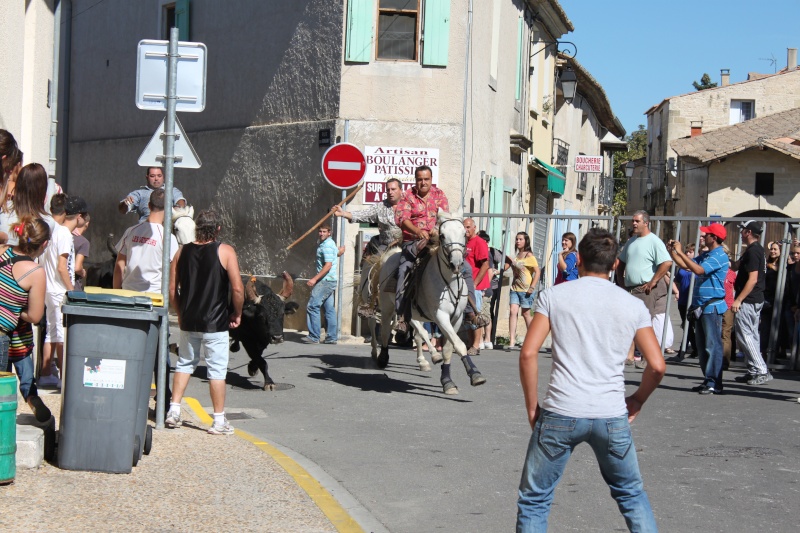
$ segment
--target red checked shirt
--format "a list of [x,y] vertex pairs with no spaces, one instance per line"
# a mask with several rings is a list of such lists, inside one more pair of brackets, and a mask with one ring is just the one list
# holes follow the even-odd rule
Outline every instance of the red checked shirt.
[[424,199],[417,196],[417,187],[415,186],[406,192],[395,208],[395,217],[397,225],[402,228],[403,242],[417,240],[416,235],[403,228],[404,220],[410,220],[418,228],[430,232],[436,227],[438,208],[449,213],[449,203],[443,191],[432,184],[430,190]]

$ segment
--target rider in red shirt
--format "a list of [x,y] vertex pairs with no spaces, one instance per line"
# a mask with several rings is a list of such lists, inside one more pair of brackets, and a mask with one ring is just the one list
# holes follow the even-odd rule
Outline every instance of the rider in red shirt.
[[[408,270],[414,262],[419,253],[428,243],[432,234],[436,228],[438,209],[449,212],[449,203],[444,191],[432,184],[432,172],[429,166],[420,166],[415,169],[415,175],[416,185],[407,191],[395,208],[395,216],[397,225],[401,228],[403,235],[402,253],[398,271],[398,277],[396,299],[397,324],[396,329],[404,332],[408,330],[407,323],[408,316],[404,316],[404,305],[403,288]],[[474,288],[471,270],[465,261],[462,272],[467,282],[470,294],[474,293]]]

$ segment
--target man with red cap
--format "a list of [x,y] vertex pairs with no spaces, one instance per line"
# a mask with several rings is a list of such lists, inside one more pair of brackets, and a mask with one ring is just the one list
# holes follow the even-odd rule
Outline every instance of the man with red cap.
[[721,224],[711,224],[700,228],[702,235],[701,244],[708,247],[708,251],[701,254],[692,261],[683,251],[680,242],[672,240],[668,242],[668,251],[678,266],[694,273],[697,277],[690,312],[694,314],[696,324],[695,337],[699,353],[700,365],[703,370],[705,379],[701,385],[692,389],[703,395],[722,393],[723,354],[721,337],[722,327],[722,317],[726,310],[724,282],[729,268],[729,260],[722,246],[727,234],[725,227]]

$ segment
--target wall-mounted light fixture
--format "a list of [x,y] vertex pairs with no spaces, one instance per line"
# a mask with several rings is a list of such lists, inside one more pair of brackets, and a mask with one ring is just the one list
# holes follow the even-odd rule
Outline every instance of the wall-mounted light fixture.
[[574,71],[569,67],[561,72],[560,81],[563,95],[565,102],[570,103],[572,102],[576,94],[577,86],[577,77]]

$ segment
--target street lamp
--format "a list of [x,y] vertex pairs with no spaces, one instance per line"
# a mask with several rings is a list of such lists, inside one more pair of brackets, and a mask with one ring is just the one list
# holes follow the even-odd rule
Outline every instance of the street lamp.
[[571,103],[575,97],[577,85],[577,77],[573,70],[568,66],[565,70],[563,70],[560,77],[562,92],[565,102]]
[[625,177],[629,179],[633,177],[633,175],[635,167],[635,164],[632,160],[625,165]]

